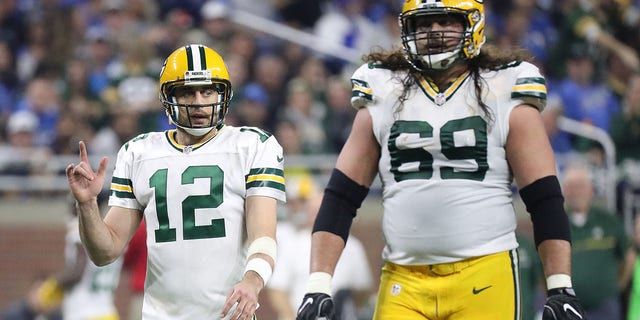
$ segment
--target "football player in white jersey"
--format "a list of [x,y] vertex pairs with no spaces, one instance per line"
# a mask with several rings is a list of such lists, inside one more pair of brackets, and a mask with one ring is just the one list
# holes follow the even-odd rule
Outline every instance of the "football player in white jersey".
[[65,245],[65,271],[63,275],[66,288],[62,305],[62,315],[65,320],[84,320],[88,319],[111,320],[118,320],[119,316],[115,304],[114,293],[119,283],[123,259],[122,257],[107,265],[99,267],[89,260],[81,242],[79,230],[78,218],[75,214],[73,218],[67,225],[67,231]]
[[540,115],[546,100],[545,79],[522,51],[500,52],[489,44],[483,47],[485,18],[483,0],[405,0],[399,19],[402,36],[402,49],[372,52],[352,77],[352,105],[358,109],[350,135],[340,154],[324,194],[324,199],[315,222],[312,239],[310,274],[306,293],[297,313],[297,320],[332,319],[331,281],[335,266],[348,236],[352,220],[377,175],[382,180],[384,212],[382,226],[385,244],[381,277],[374,319],[422,320],[427,319],[520,319],[520,312],[516,220],[510,187],[514,179],[533,222],[536,245],[542,261],[549,291],[543,319],[582,319],[584,315],[571,283],[569,225],[556,172],[554,158]]
[[171,122],[177,126],[175,130],[142,134],[124,144],[118,154],[112,179],[108,213],[101,219],[95,199],[103,184],[108,158],[101,159],[97,173],[89,165],[85,143],[80,143],[80,163],[67,166],[68,181],[78,209],[81,238],[93,262],[99,265],[109,264],[121,256],[144,216],[147,230],[148,262],[142,315],[143,319],[253,319],[258,305],[258,296],[270,277],[277,253],[275,238],[277,201],[285,201],[282,148],[271,134],[255,127],[234,127],[225,125],[224,120],[232,94],[228,71],[222,58],[212,49],[202,45],[187,45],[174,51],[166,60],[160,74],[160,99]]

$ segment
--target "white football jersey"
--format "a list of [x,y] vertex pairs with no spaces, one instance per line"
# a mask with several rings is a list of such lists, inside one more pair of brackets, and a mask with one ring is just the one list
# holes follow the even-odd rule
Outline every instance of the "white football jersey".
[[[123,259],[124,258],[120,257],[109,265],[98,267],[88,258],[83,272],[82,277],[78,283],[65,293],[62,305],[62,312],[64,320],[80,320],[104,318],[110,316],[117,315],[117,311],[114,300],[114,293],[119,283]],[[76,218],[68,223],[65,246],[65,263],[73,266],[76,262],[78,250],[84,250],[81,246],[81,242],[79,230],[78,219]]]
[[246,262],[247,240],[245,221],[245,199],[249,196],[267,196],[285,202],[282,148],[271,134],[254,127],[237,127],[225,126],[211,139],[201,144],[190,146],[179,145],[174,138],[175,130],[143,134],[126,143],[119,152],[112,180],[109,205],[143,210],[147,228],[148,261],[143,312],[143,319],[219,319],[228,292],[242,278]]
[[[278,259],[267,287],[277,289],[288,293],[291,308],[297,311],[306,292],[310,266],[311,244],[312,233],[310,229],[302,229],[296,231],[288,242],[280,244],[282,249],[278,251]],[[364,247],[361,241],[354,236],[350,236],[347,241],[338,261],[333,274],[331,286],[334,295],[340,290],[347,289],[367,291],[373,287],[373,278]]]
[[432,84],[423,79],[411,89],[403,106],[398,107],[398,98],[404,88],[399,80],[407,74],[379,68],[374,64],[365,64],[356,70],[352,78],[352,106],[368,108],[372,117],[374,134],[381,147],[381,157],[379,161],[379,174],[383,187],[383,202],[384,212],[382,225],[386,244],[382,258],[397,264],[408,265],[445,263],[517,248],[515,235],[516,217],[512,202],[512,175],[506,159],[505,143],[509,132],[509,115],[513,108],[526,102],[542,110],[546,100],[545,80],[536,67],[526,62],[509,64],[499,71],[481,72],[485,82],[482,97],[490,111],[491,117],[487,117],[477,102],[473,80],[469,73],[463,74],[441,93]]

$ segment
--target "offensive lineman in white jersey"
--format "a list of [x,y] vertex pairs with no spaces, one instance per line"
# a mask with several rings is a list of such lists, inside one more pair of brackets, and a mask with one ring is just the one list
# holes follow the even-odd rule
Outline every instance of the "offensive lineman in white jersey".
[[111,185],[110,208],[104,219],[100,219],[96,199],[104,180],[108,158],[101,159],[97,173],[91,168],[84,143],[80,143],[80,163],[67,166],[68,181],[79,211],[79,223],[82,240],[92,260],[98,265],[106,265],[121,256],[144,216],[147,228],[148,261],[142,319],[253,319],[258,305],[258,296],[270,277],[276,257],[275,229],[277,200],[285,202],[282,148],[271,134],[254,127],[230,127],[223,123],[232,94],[228,71],[222,58],[212,49],[201,45],[187,45],[176,50],[167,58],[160,74],[160,99],[170,120],[177,128],[172,130],[142,134],[123,145],[118,154]]
[[554,157],[539,113],[545,107],[546,93],[545,80],[536,67],[527,62],[523,52],[498,52],[495,47],[485,46],[483,0],[406,0],[399,18],[403,49],[391,52],[372,52],[352,77],[352,105],[358,109],[352,130],[325,190],[324,199],[315,222],[312,239],[310,275],[306,294],[298,311],[297,320],[332,319],[331,279],[354,217],[376,175],[382,181],[384,213],[382,227],[386,244],[383,253],[384,260],[374,318],[412,320],[439,319],[520,319],[516,223],[510,188],[514,178],[533,221],[535,239],[547,279],[548,294],[543,319],[583,319],[583,312],[572,288],[571,279],[569,226],[555,169]]

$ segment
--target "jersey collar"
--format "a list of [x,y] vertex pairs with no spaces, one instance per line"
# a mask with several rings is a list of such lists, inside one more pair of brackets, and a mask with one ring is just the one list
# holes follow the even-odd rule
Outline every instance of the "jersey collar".
[[455,79],[444,91],[440,91],[440,89],[431,81],[426,79],[420,74],[417,79],[420,87],[427,97],[437,105],[440,106],[444,105],[455,93],[462,85],[469,76],[471,72],[466,71]]
[[177,131],[176,129],[168,130],[165,131],[165,136],[170,145],[175,149],[183,153],[188,154],[198,149],[205,144],[210,141],[215,137],[219,135],[220,131],[225,127],[219,129],[218,133],[204,141],[193,145],[183,145],[178,143],[175,138]]

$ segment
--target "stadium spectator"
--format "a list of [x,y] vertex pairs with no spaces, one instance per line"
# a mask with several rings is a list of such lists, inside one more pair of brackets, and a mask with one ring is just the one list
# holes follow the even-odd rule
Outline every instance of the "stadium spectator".
[[636,74],[630,78],[622,102],[622,110],[611,118],[610,131],[611,138],[615,146],[616,154],[617,169],[619,173],[617,191],[617,208],[621,214],[629,217],[635,215],[640,209],[634,203],[635,199],[640,196],[640,151],[640,129],[640,75]]
[[306,293],[298,312],[297,320],[310,320],[322,316],[331,317],[331,279],[349,236],[352,220],[376,177],[381,179],[384,211],[382,225],[385,244],[381,279],[373,319],[425,319],[429,318],[490,319],[519,318],[520,289],[516,259],[516,221],[511,188],[514,179],[533,222],[535,244],[540,256],[548,289],[544,315],[545,319],[569,319],[583,316],[571,283],[571,250],[568,218],[565,212],[553,154],[539,113],[545,106],[546,94],[545,79],[522,52],[501,50],[484,44],[484,6],[481,2],[455,1],[430,2],[407,0],[399,17],[404,50],[376,51],[366,56],[364,63],[352,76],[352,105],[358,109],[350,135],[340,154],[328,184],[313,228],[310,271]]
[[[393,41],[390,36],[384,25],[373,23],[366,15],[367,3],[363,0],[332,0],[327,8],[319,18],[314,25],[313,32],[321,42],[316,45],[329,49],[341,46],[347,48],[355,49],[359,53],[368,53],[373,46],[389,47]],[[334,58],[326,58],[327,66],[329,70],[332,74],[341,74],[343,68],[347,65],[344,61]]]
[[336,153],[341,150],[349,135],[350,131],[350,125],[353,121],[355,114],[355,109],[350,106],[351,92],[349,82],[341,77],[332,76],[327,79],[325,94],[326,109],[327,114],[324,118],[323,122],[325,133],[327,137],[327,152]]
[[628,279],[623,279],[626,255],[629,254],[630,244],[619,215],[601,208],[594,204],[594,188],[590,172],[587,167],[575,164],[565,169],[562,184],[565,201],[571,224],[573,280],[574,287],[581,300],[588,319],[595,320],[618,320],[623,319],[622,315],[621,292],[626,287]]
[[[567,62],[567,77],[556,84],[549,95],[559,95],[563,115],[567,118],[597,127],[608,132],[611,118],[620,111],[620,105],[610,88],[596,78],[596,68],[594,58],[584,46],[571,47],[571,53]],[[589,154],[592,162],[600,167],[604,162],[604,154],[602,146],[590,139],[579,137],[572,137],[572,146],[577,151]]]
[[640,63],[638,54],[633,48],[622,42],[616,36],[615,31],[610,31],[613,27],[612,23],[619,21],[619,17],[612,17],[604,10],[603,6],[614,1],[590,1],[568,0],[557,3],[560,14],[563,18],[558,22],[558,39],[555,46],[548,49],[550,53],[549,68],[550,77],[554,79],[561,79],[567,76],[566,66],[574,47],[583,47],[585,51],[591,52],[597,70],[601,70],[606,60],[606,55],[617,55],[627,68],[635,71],[639,71]]
[[200,21],[199,28],[193,28],[187,32],[185,39],[193,43],[214,43],[220,46],[217,51],[224,56],[228,56],[227,47],[230,39],[233,35],[235,30],[235,25],[231,20],[231,11],[230,4],[223,0],[207,0],[202,6],[199,11]]
[[302,137],[299,130],[298,125],[294,122],[290,120],[283,120],[279,121],[275,130],[274,134],[278,140],[282,145],[285,155],[294,155],[299,156],[306,153],[303,146]]
[[286,69],[287,67],[285,59],[273,53],[262,53],[255,59],[255,67],[252,76],[257,84],[261,85],[266,92],[268,97],[268,102],[269,116],[266,121],[266,130],[272,131],[277,120],[277,115],[286,103],[286,95],[288,91],[286,85],[287,81],[286,76]]
[[562,101],[558,94],[551,91],[548,95],[547,105],[541,114],[545,128],[557,161],[561,165],[567,160],[564,160],[575,155],[576,151],[573,146],[571,134],[562,130],[558,126],[558,120],[563,114],[563,110]]
[[304,79],[294,78],[287,83],[286,92],[286,102],[283,109],[281,109],[281,119],[286,119],[292,122],[296,123],[302,136],[301,138],[304,146],[304,150],[309,154],[321,154],[326,152],[327,148],[327,139],[325,130],[323,124],[327,111],[326,105],[321,103],[315,96],[311,87]]
[[253,319],[258,305],[258,296],[270,278],[277,250],[275,241],[276,203],[285,200],[282,149],[274,137],[257,127],[233,127],[225,125],[224,118],[232,96],[232,85],[223,59],[213,49],[197,44],[180,47],[167,57],[159,77],[159,95],[168,117],[177,129],[142,134],[124,144],[118,153],[112,180],[108,211],[102,219],[96,199],[104,184],[108,159],[103,157],[96,172],[90,167],[85,142],[80,142],[80,163],[67,165],[66,171],[70,188],[78,208],[82,239],[92,261],[98,265],[107,265],[120,257],[144,218],[147,226],[148,264],[142,313],[142,318],[185,319],[215,318],[230,319]]
[[113,110],[109,116],[109,125],[101,128],[95,135],[89,144],[89,149],[91,153],[95,154],[116,155],[119,149],[123,144],[132,139],[138,134],[140,133],[139,116],[139,112],[128,110]]
[[38,120],[38,126],[34,138],[34,144],[37,146],[50,147],[52,143],[60,111],[60,97],[55,85],[55,80],[45,77],[38,77],[29,81],[25,90],[25,95],[18,103],[16,110],[28,110],[37,116]]
[[273,111],[269,109],[269,97],[265,89],[260,84],[254,83],[250,83],[242,88],[238,95],[239,98],[235,109],[234,116],[238,125],[265,127],[270,117],[269,113]]
[[[7,119],[15,106],[15,101],[18,90],[18,81],[15,66],[15,59],[13,51],[8,41],[0,39],[0,127],[5,127]],[[0,141],[4,138],[4,134],[0,136]]]
[[622,102],[622,108],[611,117],[609,132],[616,148],[617,163],[619,164],[627,160],[640,161],[640,75],[636,73],[630,80]]
[[27,110],[14,112],[9,118],[7,125],[7,143],[0,144],[0,172],[9,175],[25,176],[25,177],[43,174],[45,165],[51,153],[49,148],[35,145],[35,137],[37,132],[39,120],[36,115]]

